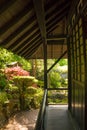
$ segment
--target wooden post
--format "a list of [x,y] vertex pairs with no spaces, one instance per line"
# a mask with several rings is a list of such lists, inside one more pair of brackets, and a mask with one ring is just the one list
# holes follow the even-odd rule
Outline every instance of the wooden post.
[[44,89],[47,89],[47,42],[44,38],[43,40],[43,44],[44,50]]
[[71,99],[71,89],[72,91],[71,82],[71,65],[70,52],[70,45],[69,36],[67,36],[67,42],[68,56],[68,109],[71,110],[71,102],[72,104]]

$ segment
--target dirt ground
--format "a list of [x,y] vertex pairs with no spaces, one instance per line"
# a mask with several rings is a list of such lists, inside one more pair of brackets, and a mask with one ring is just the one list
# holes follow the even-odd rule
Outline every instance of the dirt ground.
[[1,130],[34,130],[36,121],[37,119],[37,117],[39,110],[29,110],[31,111],[26,111],[20,112],[16,114],[12,117],[10,118],[8,122],[4,127],[5,128],[0,129]]

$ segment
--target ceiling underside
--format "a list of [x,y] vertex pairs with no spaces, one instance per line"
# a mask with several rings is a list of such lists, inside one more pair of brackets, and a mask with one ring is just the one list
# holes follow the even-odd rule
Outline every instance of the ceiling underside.
[[[31,59],[35,58],[40,59],[44,58],[43,39],[44,38],[47,44],[47,58],[51,58],[49,59],[55,58],[59,58],[67,49],[67,36],[66,32],[67,16],[70,8],[71,2],[71,0],[0,0],[0,46],[1,46],[27,59]],[[63,57],[67,57],[67,53],[66,55]]]

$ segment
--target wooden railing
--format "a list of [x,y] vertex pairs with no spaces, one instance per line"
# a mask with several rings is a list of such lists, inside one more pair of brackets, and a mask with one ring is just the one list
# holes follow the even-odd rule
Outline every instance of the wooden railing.
[[44,122],[46,110],[46,106],[47,94],[47,88],[44,92],[44,94],[41,106],[37,120],[35,128],[35,130],[45,130],[44,126]]

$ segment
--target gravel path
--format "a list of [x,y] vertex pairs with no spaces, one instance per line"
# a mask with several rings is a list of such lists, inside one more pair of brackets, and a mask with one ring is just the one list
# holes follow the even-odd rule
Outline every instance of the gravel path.
[[4,128],[0,129],[1,130],[34,130],[36,121],[37,119],[38,111],[40,110],[32,110],[28,111],[20,112],[16,114],[12,117],[9,119],[8,123]]

